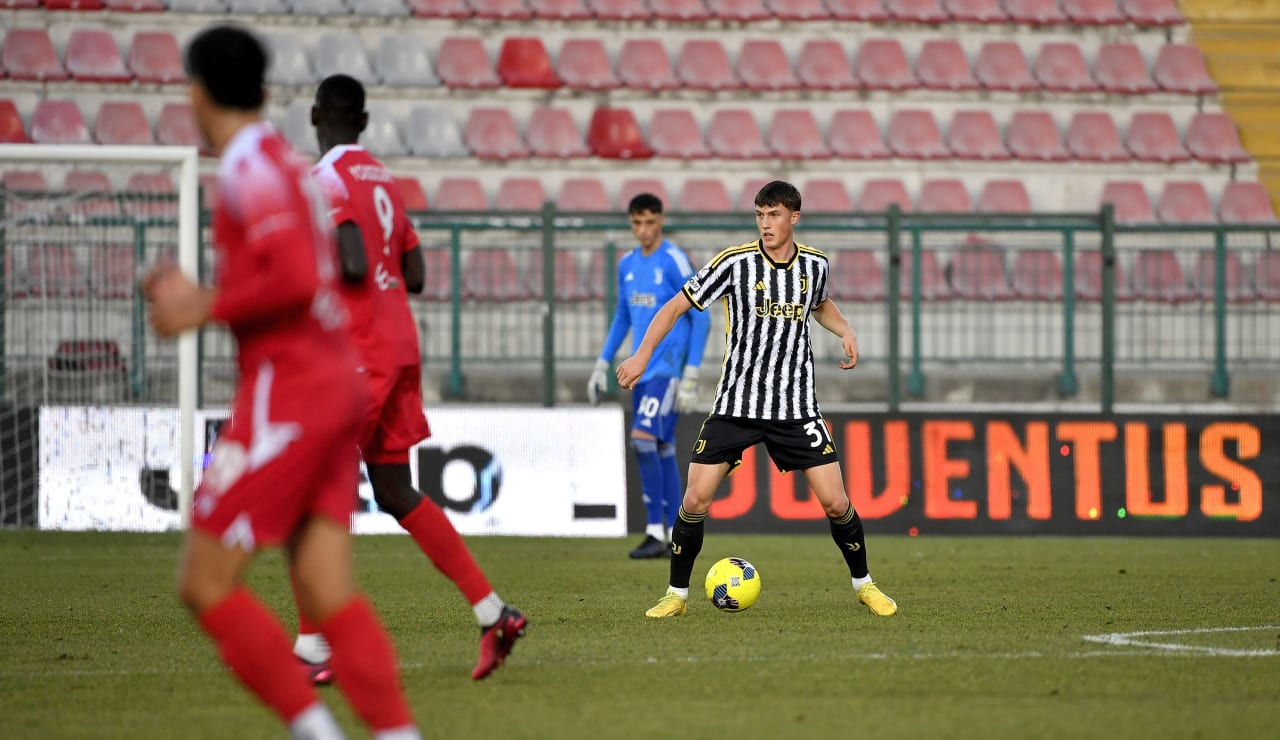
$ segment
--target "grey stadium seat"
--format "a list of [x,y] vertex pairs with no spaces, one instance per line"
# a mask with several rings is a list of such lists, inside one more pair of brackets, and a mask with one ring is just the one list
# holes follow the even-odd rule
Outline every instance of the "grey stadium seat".
[[346,74],[366,84],[372,80],[373,75],[364,46],[355,35],[347,33],[329,33],[321,37],[316,43],[313,49],[313,65],[319,79],[323,79],[335,74]]
[[293,85],[309,85],[316,81],[305,47],[297,35],[285,34],[276,34],[269,38],[272,59],[268,73],[268,82],[272,84]]
[[295,148],[304,153],[315,157],[319,155],[319,150],[314,131],[310,122],[310,102],[298,100],[290,104],[285,113],[280,130]]
[[352,11],[345,0],[288,0],[288,4],[294,15],[303,16],[341,16],[350,15]]
[[169,11],[189,13],[225,13],[227,9],[226,3],[222,0],[168,0],[167,4]]
[[242,14],[289,14],[289,8],[286,0],[227,0],[228,9],[231,13]]
[[406,139],[411,153],[415,155],[442,158],[457,158],[469,156],[469,152],[463,140],[459,122],[448,108],[437,106],[417,106],[411,111],[406,132]]
[[364,16],[391,17],[407,16],[411,13],[404,0],[354,0],[352,4],[354,13]]
[[406,34],[384,36],[381,40],[375,53],[374,64],[383,84],[406,87],[422,87],[439,85],[439,81],[435,74],[425,45],[417,37]]
[[360,140],[361,144],[377,157],[405,156],[408,152],[405,147],[396,124],[394,115],[388,107],[374,104],[367,107],[369,118],[368,126]]

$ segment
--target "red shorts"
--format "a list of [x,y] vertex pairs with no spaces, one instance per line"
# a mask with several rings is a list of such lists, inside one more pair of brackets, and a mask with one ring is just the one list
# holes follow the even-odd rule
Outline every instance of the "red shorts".
[[358,383],[294,382],[281,389],[269,368],[263,370],[238,390],[231,419],[213,447],[213,458],[194,497],[192,526],[220,539],[227,547],[240,546],[249,551],[286,542],[304,518],[322,515],[347,528],[356,500],[359,471],[356,449],[362,411],[366,403],[365,392]]
[[389,369],[366,365],[365,374],[371,399],[365,418],[366,422],[360,441],[360,448],[366,464],[408,464],[409,450],[420,441],[430,436],[430,429],[424,414],[420,386],[421,370],[418,364]]

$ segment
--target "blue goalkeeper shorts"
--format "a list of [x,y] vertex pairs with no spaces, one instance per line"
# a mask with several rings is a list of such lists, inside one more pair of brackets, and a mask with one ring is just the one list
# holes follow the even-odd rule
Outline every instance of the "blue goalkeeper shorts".
[[633,390],[633,406],[634,416],[632,430],[645,432],[651,435],[660,443],[674,443],[675,427],[678,415],[675,411],[675,402],[679,382],[678,378],[655,377],[637,384]]

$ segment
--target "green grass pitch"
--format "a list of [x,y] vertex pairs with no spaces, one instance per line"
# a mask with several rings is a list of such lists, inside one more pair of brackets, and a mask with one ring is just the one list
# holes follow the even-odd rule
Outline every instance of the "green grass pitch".
[[[695,574],[690,613],[680,620],[647,620],[642,612],[663,593],[666,562],[629,562],[631,541],[473,538],[469,544],[502,594],[527,612],[533,623],[507,664],[482,683],[469,680],[479,633],[462,598],[405,537],[363,537],[356,542],[357,571],[396,641],[408,695],[427,738],[1161,737],[1280,737],[1280,540],[870,537],[873,574],[901,606],[898,617],[877,619],[855,602],[842,561],[826,535],[796,537],[717,535],[713,522]],[[175,535],[65,534],[0,531],[0,738],[278,738],[284,729],[222,670],[211,647],[173,596],[179,538]],[[701,595],[701,577],[716,558],[742,555],[760,568],[764,589],[758,605],[741,614],[717,613]],[[267,553],[252,568],[250,584],[292,624],[288,582],[278,553]],[[322,693],[353,737],[366,736],[336,690]],[[1166,647],[1085,641],[1085,635],[1179,631],[1132,638]]]

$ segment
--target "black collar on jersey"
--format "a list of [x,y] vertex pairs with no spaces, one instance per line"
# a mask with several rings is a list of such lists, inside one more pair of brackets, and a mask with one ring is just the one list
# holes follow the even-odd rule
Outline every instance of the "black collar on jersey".
[[763,246],[763,240],[758,238],[756,245],[759,252],[768,263],[775,268],[780,269],[789,269],[795,262],[800,252],[800,247],[799,243],[795,241],[793,236],[792,242],[795,249],[792,256],[784,262],[777,262],[771,258]]

